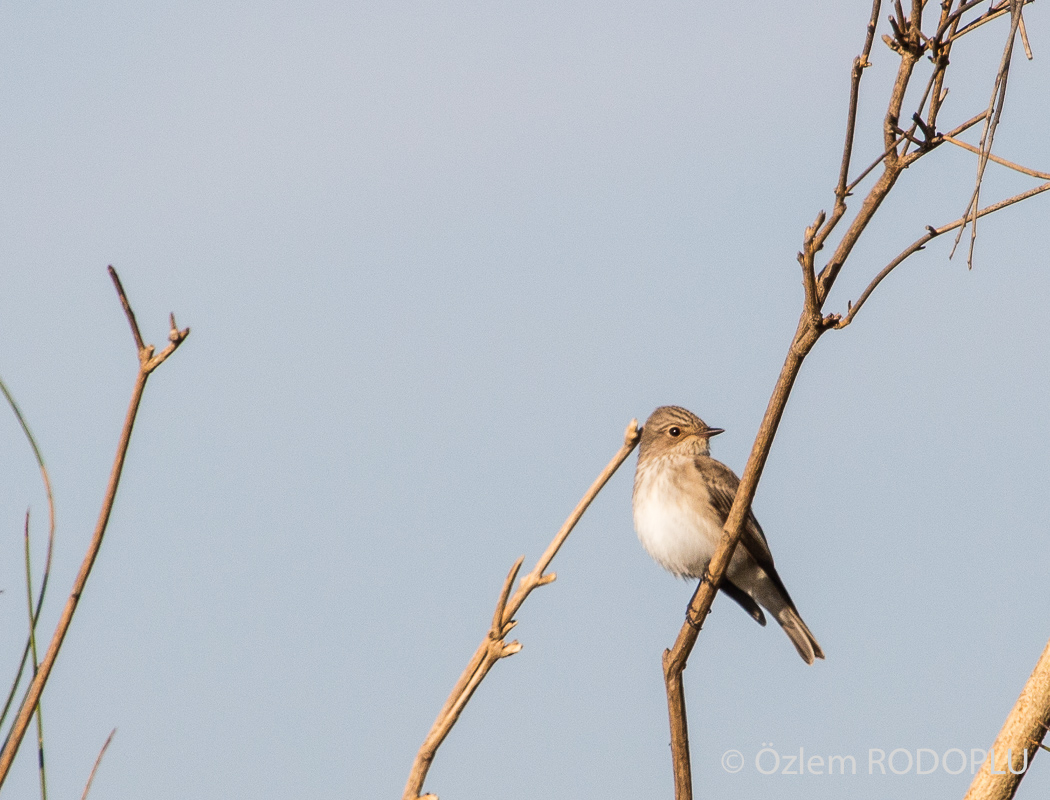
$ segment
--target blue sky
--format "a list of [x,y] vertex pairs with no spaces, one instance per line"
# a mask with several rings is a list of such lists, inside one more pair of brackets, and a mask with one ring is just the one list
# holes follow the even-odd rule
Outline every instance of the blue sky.
[[[531,565],[619,443],[625,424],[664,403],[682,404],[725,431],[712,453],[740,472],[794,330],[802,295],[795,255],[816,212],[833,204],[852,57],[859,53],[870,5],[860,2],[750,6],[675,3],[270,3],[14,5],[0,10],[1,373],[27,413],[50,465],[59,511],[56,563],[41,630],[50,633],[89,539],[137,366],[132,343],[104,267],[118,268],[147,339],[162,344],[170,310],[193,334],[150,381],[106,542],[44,699],[51,796],[77,796],[109,729],[119,729],[92,789],[93,798],[399,797],[417,746],[487,626],[503,576],[519,554]],[[893,273],[849,329],[823,337],[802,370],[754,503],[782,577],[829,658],[807,669],[777,627],[759,628],[725,598],[718,599],[685,675],[698,796],[839,798],[962,796],[970,774],[868,775],[868,752],[987,748],[1050,635],[1045,616],[1050,510],[1047,489],[1047,197],[1039,197],[982,223],[973,271],[940,240]],[[553,565],[559,580],[533,594],[518,616],[522,652],[496,666],[438,755],[426,788],[450,798],[672,796],[660,653],[673,642],[693,585],[667,576],[644,554],[630,523],[631,457],[594,504]],[[843,310],[878,270],[925,229],[960,217],[973,182],[974,157],[945,147],[906,173],[844,270],[827,310]],[[36,562],[42,562],[44,504],[30,454],[12,418],[0,415],[5,484],[0,500],[0,617],[10,666],[23,633],[21,527],[26,505],[37,519]],[[1036,60],[1017,59],[996,152],[1049,170],[1045,8],[1025,11]],[[942,124],[953,125],[985,108],[1006,25],[995,23],[955,48]],[[896,57],[877,41],[863,90],[855,164],[873,159]],[[855,756],[857,776],[759,775],[753,758],[768,743],[779,752]],[[32,797],[36,779],[27,749],[4,789],[11,797]],[[994,168],[983,196],[996,200],[1034,183]],[[1050,783],[1040,758],[1017,796],[1043,797]],[[734,748],[747,766],[730,775],[719,760]]]

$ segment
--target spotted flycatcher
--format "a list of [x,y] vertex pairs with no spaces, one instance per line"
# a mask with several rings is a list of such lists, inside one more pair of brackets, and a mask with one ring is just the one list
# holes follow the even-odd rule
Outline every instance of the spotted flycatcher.
[[[643,426],[633,493],[634,526],[644,547],[656,562],[679,578],[702,578],[718,545],[740,480],[727,466],[710,457],[709,438],[724,431],[710,427],[690,411],[673,405],[657,408]],[[719,589],[743,607],[761,626],[767,624],[760,605],[774,615],[808,665],[825,654],[799,614],[776,570],[764,533],[750,510],[733,556]]]

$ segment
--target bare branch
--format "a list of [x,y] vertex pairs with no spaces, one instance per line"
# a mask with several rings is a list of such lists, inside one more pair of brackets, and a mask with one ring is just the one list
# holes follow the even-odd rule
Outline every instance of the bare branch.
[[881,0],[873,0],[871,15],[866,30],[865,42],[861,54],[854,59],[851,75],[851,82],[849,108],[847,118],[847,124],[838,184],[835,195],[844,199],[855,136],[856,121],[859,101],[859,91],[864,69],[870,66],[869,56],[872,48],[881,6]]
[[903,133],[899,138],[895,139],[892,146],[886,150],[878,157],[869,164],[847,188],[847,195],[852,194],[853,190],[878,166],[882,163],[891,152],[895,152],[897,147],[904,141]]
[[516,624],[513,617],[532,591],[555,580],[555,573],[543,574],[589,505],[638,443],[641,433],[635,420],[631,420],[625,432],[623,445],[586,492],[531,571],[520,579],[518,590],[509,598],[510,589],[525,557],[520,557],[512,567],[501,589],[488,633],[475,652],[450,694],[416,755],[403,795],[403,800],[436,800],[435,795],[420,795],[427,774],[438,749],[456,722],[474,692],[496,662],[522,650],[519,642],[504,643],[504,637]]
[[[1050,173],[1042,172],[1021,166],[1002,158],[989,153],[987,157],[989,160],[1024,174],[1044,180],[1050,180]],[[942,139],[953,144],[976,154],[981,155],[980,149],[970,144],[946,134],[941,136]]]
[[[26,582],[26,593],[29,628],[29,633],[28,637],[31,649],[33,671],[33,675],[37,675],[39,662],[37,648],[35,631],[37,619],[34,610],[32,579],[30,536],[30,514],[28,509],[25,516],[24,533],[24,547]],[[44,753],[44,741],[41,703],[38,703],[35,712],[37,731],[38,770],[41,792],[41,800],[47,800],[47,786]]]
[[[948,92],[943,85],[949,61],[951,42],[943,42],[940,32],[948,22],[951,12],[952,0],[943,0],[941,8],[941,16],[938,26],[938,34],[927,40],[931,59],[935,66],[933,77],[929,109],[927,116],[927,124],[931,130],[935,130],[940,109]],[[957,23],[948,25],[948,29],[953,32],[958,27]]]
[[[881,272],[845,317],[823,314],[822,307],[849,255],[904,169],[945,141],[937,132],[937,115],[946,94],[943,83],[951,42],[956,38],[963,11],[977,6],[977,0],[952,11],[952,0],[943,0],[936,37],[926,37],[921,31],[922,0],[912,1],[910,20],[906,18],[900,0],[895,0],[895,16],[889,20],[894,35],[883,38],[901,59],[883,122],[884,153],[851,184],[844,184],[841,167],[835,210],[825,225],[823,214],[806,231],[803,250],[799,254],[806,296],[799,322],[756,438],[719,543],[692,598],[673,648],[664,652],[663,663],[668,705],[676,800],[692,800],[690,760],[682,673],[732,556],[785,407],[802,362],[825,330],[847,326],[876,286],[889,272],[933,237],[965,224],[966,217],[939,229],[932,228]],[[840,217],[839,204],[880,163],[884,169],[867,194],[823,270],[811,283],[814,256]],[[935,66],[907,131],[900,129],[901,109],[917,60],[928,49]],[[973,213],[975,219],[1050,188],[1050,183]],[[1001,103],[958,127],[952,136],[1001,112]],[[848,135],[855,101],[851,92],[851,110],[847,120]],[[908,153],[909,141],[916,145],[915,151]],[[922,113],[929,105],[925,122]]]
[[[967,224],[970,217],[966,216],[939,228],[928,227],[925,235],[914,242],[881,270],[866,288],[856,302],[852,304],[847,314],[834,327],[843,328],[851,323],[870,295],[886,276],[910,256],[923,249],[927,243],[938,236]],[[1039,186],[984,208],[977,213],[977,217],[982,217],[1046,191],[1050,189],[1050,181]]]
[[[1025,0],[1009,0],[1009,8],[1012,12],[1012,22],[992,91],[980,143],[980,156],[978,164],[975,186],[964,217],[970,217],[971,230],[967,263],[972,268],[973,253],[977,235],[977,211],[979,204],[980,190],[995,134],[1005,102],[1006,92],[1013,48],[1021,19],[1021,10]],[[952,256],[959,243],[965,226],[959,229],[952,250]]]
[[[847,188],[847,196],[851,194],[867,175],[884,161],[889,153],[895,151],[897,147],[904,141],[903,133],[894,143],[892,148],[883,152],[880,156],[870,163]],[[986,112],[982,112],[943,136],[951,135],[955,136],[983,120],[986,116]]]
[[821,272],[817,280],[818,307],[826,300],[838,274],[863,231],[908,163],[902,163],[896,150],[899,141],[899,121],[900,111],[915,65],[922,51],[922,46],[914,35],[904,30],[899,30],[896,40],[901,59],[883,123],[885,152],[881,159],[885,165],[883,173],[869,192],[828,263]]
[[[1011,0],[1002,0],[1000,3],[992,5],[986,13],[966,25],[951,37],[951,41],[958,39],[979,27],[1011,11]],[[974,0],[974,2],[967,3],[956,13],[960,14],[979,4],[983,0]],[[1023,0],[1024,5],[1035,1],[1033,0]]]
[[1023,13],[1020,17],[1019,26],[1019,30],[1026,57],[1029,60],[1033,60],[1033,55],[1028,38],[1027,32],[1023,16]]
[[956,31],[961,21],[962,16],[968,11],[984,2],[986,0],[970,0],[967,2],[963,3],[945,19],[942,19],[934,38],[941,39],[951,26]]
[[120,301],[132,331],[137,349],[140,353],[146,349],[133,311],[131,307],[119,277],[112,265],[108,265],[107,269],[116,289]]
[[987,112],[981,112],[955,128],[946,134],[942,134],[942,137],[951,136],[956,136],[972,127],[974,125],[984,120],[987,116]]
[[84,789],[82,796],[82,800],[86,800],[96,773],[100,765],[101,761],[111,742],[117,730],[115,727],[108,736],[99,753],[95,761]]
[[817,293],[814,263],[816,252],[821,248],[817,240],[817,236],[825,219],[825,213],[822,209],[813,224],[806,229],[804,237],[803,251],[797,255],[803,272],[803,282],[805,293],[805,312],[812,315],[820,315],[820,305]]
[[854,59],[851,74],[850,98],[845,139],[839,177],[835,192],[835,202],[831,217],[823,227],[814,236],[814,252],[819,251],[846,211],[846,199],[850,194],[853,187],[847,185],[855,137],[856,120],[858,109],[860,82],[864,71],[870,64],[869,57],[877,26],[878,17],[881,6],[881,0],[873,0],[872,12],[866,31],[865,41],[861,54]]
[[490,637],[496,639],[504,638],[509,629],[509,623],[504,623],[504,617],[507,601],[514,581],[524,561],[524,556],[520,556],[512,567],[505,581],[499,597],[493,618]]
[[111,264],[107,269],[116,289],[120,301],[131,328],[136,345],[140,361],[147,374],[151,372],[172,354],[189,334],[189,328],[180,331],[177,327],[173,313],[169,315],[170,324],[169,343],[160,354],[154,355],[154,346],[144,344],[134,313],[129,303],[118,275]]
[[1014,797],[1020,782],[1035,756],[1047,731],[1046,723],[1050,717],[1050,643],[1048,643],[994,742],[990,752],[972,782],[964,800],[1009,800]]
[[544,576],[543,573],[588,507],[612,475],[637,444],[640,434],[636,420],[631,420],[625,432],[623,446],[597,478],[582,498],[531,571],[523,577],[513,598],[509,601],[505,617],[509,619],[514,615],[534,588],[553,581],[555,576]]
[[[912,117],[912,124],[908,131],[901,134],[906,141],[901,156],[908,155],[908,142],[914,143],[918,148],[907,161],[909,165],[934,147],[937,112],[942,98],[940,89],[949,61],[950,44],[942,45],[932,40],[929,45],[937,47],[938,55],[935,61],[935,68],[928,79]],[[921,116],[928,100],[930,100],[930,108],[928,114],[928,121],[924,122]],[[921,141],[915,138],[916,129],[922,130],[923,137]]]
[[142,345],[135,318],[115,271],[110,266],[109,270],[137,343],[140,364],[102,506],[92,539],[40,667],[29,687],[0,755],[0,787],[6,778],[55,662],[99,552],[113,506],[134,424],[147,380],[152,371],[188,336],[189,330],[179,331],[173,327],[169,345],[161,355],[152,358],[153,346]]
[[743,522],[749,509],[793,385],[804,359],[825,328],[804,311],[758,432],[718,546],[708,568],[708,573],[698,586],[691,600],[674,646],[662,655],[670,725],[676,800],[692,800],[691,773],[685,699],[681,676],[721,581],[729,564],[743,528]]

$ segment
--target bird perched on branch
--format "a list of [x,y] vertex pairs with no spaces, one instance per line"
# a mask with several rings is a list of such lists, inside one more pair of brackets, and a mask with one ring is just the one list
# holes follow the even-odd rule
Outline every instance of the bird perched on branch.
[[[657,408],[643,426],[633,493],[634,524],[642,545],[656,562],[678,577],[702,579],[717,547],[740,481],[730,468],[710,457],[709,438],[724,431],[709,426],[686,409],[672,405]],[[808,665],[825,654],[798,612],[776,569],[764,533],[750,510],[730,563],[719,588],[763,626],[767,623],[761,607],[771,612]]]

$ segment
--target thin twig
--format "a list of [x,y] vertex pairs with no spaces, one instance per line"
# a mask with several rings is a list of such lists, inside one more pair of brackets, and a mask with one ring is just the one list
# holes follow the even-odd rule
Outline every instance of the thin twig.
[[870,66],[869,56],[872,48],[881,6],[881,0],[873,0],[871,15],[866,30],[865,42],[860,55],[854,59],[851,75],[850,96],[846,132],[844,139],[843,152],[838,183],[835,194],[844,198],[848,177],[855,137],[856,120],[858,111],[860,85],[864,70]]
[[814,262],[819,245],[816,238],[825,219],[825,213],[822,209],[818,214],[813,224],[805,230],[803,249],[797,256],[803,271],[804,301],[805,312],[810,314],[819,315],[819,303],[817,295],[816,280]]
[[99,753],[95,761],[83,791],[81,800],[86,800],[97,771],[104,755],[108,748],[117,730],[115,727],[108,736]]
[[[949,90],[944,87],[944,80],[950,60],[951,42],[944,42],[940,33],[928,40],[930,52],[930,57],[935,66],[932,90],[927,118],[927,124],[932,130],[936,130],[938,115]],[[956,31],[958,23],[950,23],[952,0],[942,0],[941,9],[941,17],[938,24],[938,33],[946,24],[951,32]]]
[[1023,46],[1028,60],[1033,60],[1034,57],[1031,49],[1023,16],[1021,13],[1019,24],[1019,30]]
[[[50,576],[54,546],[56,523],[56,513],[51,481],[39,446],[22,412],[5,383],[0,378],[0,388],[17,419],[32,450],[43,480],[49,510],[49,526],[48,543],[40,589],[33,615],[32,625],[34,630],[40,614]],[[2,727],[16,695],[26,665],[28,661],[31,643],[27,636],[22,656],[14,679],[0,715],[0,727]]]
[[623,444],[620,450],[596,479],[577,505],[531,571],[521,579],[518,589],[509,602],[505,614],[505,621],[509,621],[521,606],[532,590],[555,580],[556,574],[543,575],[545,571],[581,517],[602,488],[637,444],[640,434],[636,419],[632,420],[625,431]]
[[[1042,172],[1019,165],[997,156],[993,154],[987,154],[989,160],[1024,174],[1044,180],[1050,180],[1050,173]],[[980,149],[968,143],[946,134],[941,136],[942,139],[953,144],[976,154],[981,155]]]
[[817,294],[821,304],[825,301],[838,274],[859,238],[902,172],[912,162],[903,162],[896,151],[896,147],[900,140],[898,133],[900,112],[920,51],[913,43],[909,47],[899,49],[901,59],[883,122],[884,147],[886,151],[883,156],[884,166],[883,173],[869,191],[856,215],[839,242],[833,254],[817,278]]
[[135,382],[99,516],[92,539],[39,670],[30,685],[0,755],[0,787],[8,775],[16,754],[58,655],[100,549],[115,499],[137,413],[148,377],[189,336],[189,329],[178,330],[173,317],[168,346],[155,356],[153,345],[143,345],[133,313],[115,271],[110,266],[109,270],[134,336],[140,365]]
[[[903,135],[896,140],[891,148],[885,151],[877,158],[870,163],[847,188],[847,195],[851,194],[855,189],[867,176],[873,170],[884,161],[886,157],[900,145],[904,139]],[[986,116],[987,112],[982,112],[952,130],[949,134],[944,134],[943,136],[951,135],[955,136],[963,132],[983,120]]]
[[942,136],[957,136],[970,128],[974,125],[980,122],[986,118],[988,112],[981,112],[950,131]]
[[[951,41],[958,39],[979,27],[1007,13],[1011,10],[1011,5],[1010,0],[1005,0],[1001,4],[992,6],[985,14],[969,23],[951,37]],[[982,0],[977,0],[974,2],[967,4],[965,10],[969,10],[969,8],[982,2]],[[1033,0],[1023,0],[1024,5],[1035,1]]]
[[854,60],[851,72],[850,97],[839,177],[835,191],[835,204],[831,217],[823,228],[815,235],[815,250],[820,250],[828,236],[835,227],[846,210],[846,199],[851,191],[847,186],[855,137],[856,120],[858,111],[860,85],[864,70],[871,65],[869,58],[875,35],[882,0],[873,0],[872,11],[866,31],[865,43],[860,54]]
[[524,560],[524,555],[515,562],[503,583],[489,630],[455,685],[416,755],[403,795],[403,800],[426,800],[434,795],[420,795],[427,774],[438,749],[458,719],[474,692],[493,666],[501,659],[520,651],[522,645],[516,641],[505,643],[504,638],[517,623],[512,619],[532,591],[555,580],[556,575],[545,571],[589,505],[638,443],[640,435],[636,420],[632,420],[626,429],[622,446],[584,495],[531,571],[521,578],[517,591],[509,598],[510,590]]
[[[24,530],[26,586],[26,593],[29,627],[29,641],[31,648],[33,671],[34,678],[38,671],[39,660],[37,651],[35,631],[37,621],[35,617],[32,584],[31,552],[30,543],[30,512],[26,510]],[[47,788],[45,762],[42,714],[42,706],[38,702],[35,713],[37,729],[38,768],[41,791],[41,800],[47,800]]]
[[151,345],[144,345],[135,316],[128,301],[119,277],[112,265],[107,268],[116,289],[138,349],[140,361],[147,375],[167,359],[189,334],[189,327],[179,331],[173,312],[169,316],[170,326],[169,343],[161,353],[154,355],[155,347]]
[[515,579],[524,561],[524,555],[519,557],[509,572],[500,594],[494,614],[490,635],[494,638],[503,638],[509,630],[508,624],[504,622],[507,601]]
[[[979,204],[980,190],[995,134],[1005,103],[1006,92],[1013,49],[1021,17],[1022,0],[1008,0],[1012,13],[1012,22],[994,84],[980,141],[981,154],[978,163],[975,185],[965,216],[970,216],[971,228],[967,264],[971,268],[977,233],[977,218],[976,214]],[[959,230],[949,257],[953,256],[965,228],[965,224]]]
[[[916,106],[917,110],[912,116],[912,125],[904,135],[906,140],[901,156],[908,156],[908,142],[916,144],[917,150],[909,161],[911,163],[932,147],[933,132],[936,126],[936,118],[938,94],[931,94],[935,88],[940,86],[949,61],[950,43],[942,44],[933,40],[940,51],[940,57],[936,60],[934,69],[929,77],[918,102]],[[929,119],[928,124],[922,121],[922,112],[931,96]],[[921,128],[925,139],[920,142],[914,138],[915,131]],[[917,39],[922,37],[921,30],[916,29],[913,34]]]
[[120,302],[130,325],[137,349],[140,353],[146,349],[140,331],[137,321],[118,275],[112,265],[108,265],[107,269],[112,281],[116,288]]
[[869,175],[871,171],[881,164],[891,152],[895,152],[896,148],[904,141],[903,133],[900,138],[896,139],[891,147],[883,151],[883,153],[870,163],[847,188],[847,194],[852,194],[853,190]]
[[961,21],[962,16],[968,11],[986,1],[984,0],[970,0],[967,2],[963,3],[945,19],[940,23],[934,38],[941,39],[951,26],[956,26],[956,30]]
[[[881,270],[862,293],[856,302],[851,305],[847,314],[836,324],[836,328],[843,328],[851,323],[870,295],[886,276],[910,256],[923,249],[927,243],[938,236],[967,224],[970,219],[969,215],[939,228],[927,227],[927,233],[914,242]],[[980,210],[976,216],[982,217],[1046,191],[1050,189],[1050,181],[1039,186]]]

